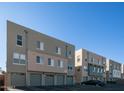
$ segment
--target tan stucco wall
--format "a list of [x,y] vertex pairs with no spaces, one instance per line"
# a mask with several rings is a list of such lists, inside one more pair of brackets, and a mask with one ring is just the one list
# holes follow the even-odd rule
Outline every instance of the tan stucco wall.
[[[41,53],[43,54],[41,54],[36,52],[29,51],[28,54],[28,71],[35,71],[50,72],[63,73],[67,73],[67,61],[68,63],[67,59],[66,59],[59,57],[54,56],[46,54]],[[37,64],[36,61],[36,56],[40,56],[44,57],[44,61],[43,64]],[[54,66],[49,66],[48,63],[48,58],[50,58],[54,59]],[[63,62],[63,68],[57,67],[57,64],[58,60],[62,60]]]

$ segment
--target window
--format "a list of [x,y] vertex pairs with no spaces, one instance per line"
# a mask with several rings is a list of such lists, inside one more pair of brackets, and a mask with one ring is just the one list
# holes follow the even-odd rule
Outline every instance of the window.
[[84,66],[84,71],[88,71],[88,70],[87,66]]
[[57,54],[61,54],[61,48],[60,47],[56,47],[56,52]]
[[71,55],[71,51],[69,51],[69,55]]
[[96,67],[94,67],[93,72],[97,71],[96,70]]
[[87,62],[87,58],[85,58],[86,63]]
[[97,61],[100,66],[100,63],[99,58]]
[[70,68],[71,71],[73,69],[71,65]]
[[106,63],[106,61],[103,61],[104,66]]
[[60,67],[60,60],[58,60],[58,67]]
[[43,57],[39,56],[36,56],[36,63],[42,64],[44,60]]
[[58,60],[58,67],[61,67],[62,69],[63,65],[63,61]]
[[44,50],[44,43],[39,41],[37,41],[37,49]]
[[25,56],[26,55],[22,54],[20,56],[20,64],[25,64]]
[[40,49],[40,41],[37,41],[37,48]]
[[61,61],[60,64],[61,69],[63,67],[63,63],[65,62]]
[[98,68],[97,70],[98,74],[100,72],[100,68]]
[[80,56],[77,56],[77,62],[80,62]]
[[101,73],[103,73],[103,68],[101,68]]
[[52,59],[48,58],[48,65],[51,65],[51,60]]
[[26,61],[25,56],[24,54],[14,53],[13,56],[13,63],[16,64],[25,64],[25,59]]
[[19,54],[18,53],[14,53],[13,58],[14,58],[14,62],[12,63],[16,63],[19,64]]
[[77,62],[80,62],[80,58],[77,58]]
[[116,69],[116,65],[114,63],[114,69]]
[[48,58],[48,65],[50,66],[54,66],[54,60],[50,58]]
[[22,36],[21,35],[17,35],[17,43],[16,41],[17,45],[22,46]]
[[71,53],[72,55],[71,51],[69,51],[68,56],[68,58],[72,58]]
[[92,56],[91,61],[92,62],[94,62],[94,58]]
[[38,55],[36,58],[36,62],[39,63],[40,63],[40,57]]
[[68,66],[68,70],[73,70],[73,67],[72,66]]

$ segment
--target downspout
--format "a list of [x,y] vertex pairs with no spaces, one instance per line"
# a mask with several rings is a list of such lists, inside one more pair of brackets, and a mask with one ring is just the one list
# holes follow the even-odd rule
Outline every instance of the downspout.
[[26,73],[25,71],[26,77],[26,86],[30,85],[27,83],[29,82],[28,79],[28,31],[26,30],[24,30],[25,34],[25,49],[26,61],[26,70],[25,68]]

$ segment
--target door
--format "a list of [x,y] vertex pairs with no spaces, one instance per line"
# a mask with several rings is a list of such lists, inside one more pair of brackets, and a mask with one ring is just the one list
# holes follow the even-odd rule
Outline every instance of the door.
[[30,85],[33,86],[41,86],[41,83],[42,79],[41,74],[30,74]]
[[46,75],[45,80],[45,85],[48,86],[53,86],[54,84],[54,75]]
[[14,86],[25,86],[26,84],[26,78],[24,73],[12,73],[11,76],[11,85]]

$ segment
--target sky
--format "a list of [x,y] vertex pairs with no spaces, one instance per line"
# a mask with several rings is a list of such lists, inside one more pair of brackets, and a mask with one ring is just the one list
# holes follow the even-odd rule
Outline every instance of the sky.
[[124,3],[85,3],[81,2],[83,3],[0,3],[0,55],[0,68],[1,66],[4,71],[6,68],[6,38],[7,33],[6,28],[6,21],[8,20],[35,30],[48,35],[75,45],[76,49],[77,50],[81,48],[84,48],[90,51],[94,52],[110,59],[112,59],[121,63],[124,63]]

